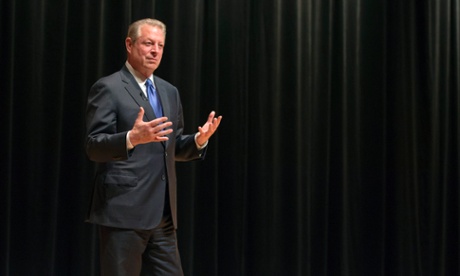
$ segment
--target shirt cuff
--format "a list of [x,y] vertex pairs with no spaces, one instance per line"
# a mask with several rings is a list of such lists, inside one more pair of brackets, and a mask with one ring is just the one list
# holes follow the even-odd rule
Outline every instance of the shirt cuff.
[[130,131],[128,131],[126,137],[126,146],[127,150],[130,150],[134,148],[134,147],[130,141],[129,136]]

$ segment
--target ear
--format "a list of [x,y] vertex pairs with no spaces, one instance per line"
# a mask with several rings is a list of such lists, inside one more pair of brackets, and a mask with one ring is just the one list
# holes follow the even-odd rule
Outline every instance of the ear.
[[129,37],[128,36],[125,40],[125,45],[127,52],[131,53],[132,47],[133,46],[132,39]]

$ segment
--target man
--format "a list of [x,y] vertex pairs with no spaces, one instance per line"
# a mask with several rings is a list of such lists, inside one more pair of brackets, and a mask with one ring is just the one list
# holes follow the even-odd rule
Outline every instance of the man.
[[87,220],[99,225],[101,275],[183,275],[176,240],[177,217],[176,212],[176,182],[175,161],[185,161],[204,158],[208,141],[220,124],[222,117],[215,117],[215,112],[210,113],[206,122],[194,135],[184,135],[182,107],[178,91],[174,86],[153,74],[160,64],[165,43],[166,27],[162,22],[152,19],[143,19],[130,24],[125,42],[127,53],[127,61],[120,71],[99,80],[93,85],[88,96],[87,111],[87,131],[86,152],[91,160],[97,162],[97,168],[91,204]]

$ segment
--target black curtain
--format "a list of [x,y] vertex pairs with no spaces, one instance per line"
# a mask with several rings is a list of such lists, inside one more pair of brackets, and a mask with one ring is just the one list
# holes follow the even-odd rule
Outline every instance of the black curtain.
[[165,54],[157,74],[179,87],[183,101],[187,132],[194,132],[212,109],[224,116],[221,126],[211,141],[205,162],[178,163],[179,244],[185,275],[459,275],[459,229],[460,63],[460,1],[448,0],[316,0],[146,1],[3,0],[0,4],[0,63],[1,131],[0,250],[0,275],[98,275],[98,244],[95,226],[84,223],[93,178],[93,165],[84,154],[86,96],[90,87],[97,79],[120,69],[125,59],[124,39],[129,22],[151,16],[161,20],[168,26]]

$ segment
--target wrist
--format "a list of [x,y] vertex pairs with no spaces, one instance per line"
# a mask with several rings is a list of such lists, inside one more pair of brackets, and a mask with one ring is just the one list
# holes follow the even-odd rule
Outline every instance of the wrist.
[[133,148],[137,145],[139,144],[138,140],[132,130],[130,130],[129,132],[128,130],[127,137],[127,141],[129,141],[129,142]]
[[198,131],[195,135],[195,142],[198,148],[204,148],[207,144],[208,139],[207,141],[207,139],[203,139]]

